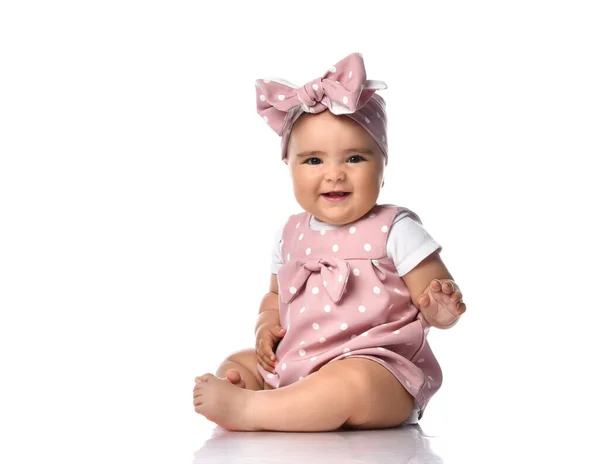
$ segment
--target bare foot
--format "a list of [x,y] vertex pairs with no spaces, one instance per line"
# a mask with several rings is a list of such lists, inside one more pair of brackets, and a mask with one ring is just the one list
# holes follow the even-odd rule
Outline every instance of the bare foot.
[[218,378],[211,374],[206,374],[198,378],[193,392],[195,411],[220,426],[232,431],[251,431],[259,429],[252,427],[248,416],[249,404],[251,399],[255,392],[237,386],[231,383],[231,381]]
[[[233,369],[227,370],[225,376],[221,379],[229,381],[233,385],[237,386],[244,389],[247,387],[245,382],[237,370]],[[211,374],[205,374],[195,378],[195,382],[197,383],[201,381],[206,381]]]
[[233,369],[230,369],[226,372],[225,379],[232,383],[231,384],[239,387],[243,389],[247,388],[246,387],[246,383],[245,382],[238,371]]

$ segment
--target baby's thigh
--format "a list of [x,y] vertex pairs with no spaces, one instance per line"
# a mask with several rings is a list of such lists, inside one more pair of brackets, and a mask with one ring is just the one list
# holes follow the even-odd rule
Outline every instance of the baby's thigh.
[[239,365],[247,371],[245,372],[240,372],[246,383],[246,388],[253,390],[263,390],[265,386],[264,380],[258,371],[257,364],[258,363],[255,349],[246,349],[234,353],[227,357],[226,361],[231,361]]

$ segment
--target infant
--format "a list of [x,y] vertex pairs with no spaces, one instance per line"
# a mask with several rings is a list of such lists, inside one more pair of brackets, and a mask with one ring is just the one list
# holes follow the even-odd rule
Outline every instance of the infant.
[[387,88],[382,81],[367,80],[362,56],[355,52],[334,65],[321,77],[299,88],[283,80],[257,80],[257,112],[282,138],[282,158],[290,168],[295,198],[304,212],[290,216],[275,238],[269,291],[261,302],[255,330],[256,347],[231,354],[215,372],[197,377],[192,395],[195,411],[228,430],[309,432],[345,429],[377,429],[418,422],[429,401],[442,385],[442,371],[426,339],[431,326],[443,329],[453,326],[466,309],[461,292],[440,257],[441,246],[426,232],[418,215],[406,207],[377,204],[388,159],[386,106],[378,91]]

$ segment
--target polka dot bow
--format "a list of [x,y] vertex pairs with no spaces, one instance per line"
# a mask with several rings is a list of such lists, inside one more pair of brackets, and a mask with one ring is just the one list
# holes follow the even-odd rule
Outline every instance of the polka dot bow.
[[[281,79],[260,79],[256,81],[257,112],[277,134],[285,138],[281,143],[286,143],[293,124],[303,112],[316,113],[328,110],[337,115],[349,115],[366,129],[382,148],[385,156],[387,157],[385,104],[382,98],[374,93],[378,90],[388,88],[384,81],[366,80],[366,72],[362,56],[357,52],[349,55],[334,65],[320,78],[315,79],[300,87]],[[285,159],[285,146],[283,146],[283,156]]]
[[[290,303],[306,284],[309,277],[312,273],[320,273],[322,280],[322,287],[328,294],[332,301],[337,303],[341,300],[347,283],[350,272],[350,268],[347,262],[343,260],[333,259],[328,260],[322,259],[317,260],[299,261],[294,265],[286,265],[280,268],[279,273],[279,277],[282,281],[291,282],[290,288],[280,288],[279,293],[281,298],[284,303]],[[320,285],[310,289],[310,291],[316,294],[321,290]]]

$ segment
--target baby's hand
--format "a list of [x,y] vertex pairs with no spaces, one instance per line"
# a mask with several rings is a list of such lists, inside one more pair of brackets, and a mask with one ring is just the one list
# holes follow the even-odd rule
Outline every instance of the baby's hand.
[[462,294],[455,282],[449,279],[438,280],[434,279],[424,292],[418,299],[420,310],[427,322],[436,328],[446,329],[455,325],[459,318],[466,310],[466,306],[462,301]]
[[274,372],[274,369],[277,362],[274,352],[274,347],[285,334],[285,330],[277,324],[271,324],[264,324],[258,328],[256,339],[256,351],[258,363],[268,372]]

